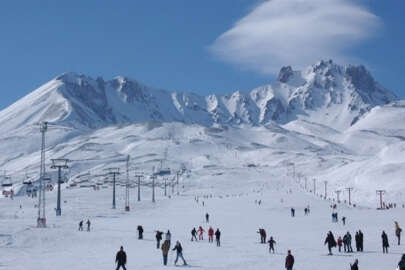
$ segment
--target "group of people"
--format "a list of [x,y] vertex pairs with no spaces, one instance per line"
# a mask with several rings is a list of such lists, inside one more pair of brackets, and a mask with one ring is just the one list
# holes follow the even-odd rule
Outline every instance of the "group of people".
[[261,228],[258,228],[260,229],[256,232],[260,235],[260,243],[265,244],[269,243],[269,252],[274,254],[275,252],[274,246],[276,243],[276,242],[272,236],[270,237],[269,241],[265,241],[267,240],[267,235],[265,229]]
[[[83,225],[84,221],[82,219],[79,223],[79,227],[78,229],[79,231],[83,231]],[[89,219],[88,219],[86,223],[87,227],[87,231],[91,231],[90,230],[91,223]]]
[[[220,241],[221,233],[218,227],[214,233],[214,229],[211,227],[209,227],[208,232],[208,242],[212,243],[213,242],[214,234],[217,246],[220,246]],[[191,241],[192,241],[204,240],[203,237],[205,230],[201,227],[203,226],[199,226],[198,230],[194,227],[191,231]],[[198,235],[198,240],[197,239],[197,233]]]

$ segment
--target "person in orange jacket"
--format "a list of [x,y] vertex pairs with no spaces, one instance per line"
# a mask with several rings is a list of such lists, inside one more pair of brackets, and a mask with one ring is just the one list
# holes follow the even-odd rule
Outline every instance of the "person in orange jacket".
[[212,227],[210,227],[208,231],[209,242],[213,243],[211,242],[213,242],[214,231]]

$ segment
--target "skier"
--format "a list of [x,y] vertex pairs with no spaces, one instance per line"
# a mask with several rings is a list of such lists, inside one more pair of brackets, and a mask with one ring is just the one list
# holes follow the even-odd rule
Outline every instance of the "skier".
[[83,231],[83,221],[82,219],[79,223],[79,229],[77,230],[82,231]]
[[199,240],[203,240],[203,233],[206,231],[200,226],[198,230],[199,234]]
[[120,249],[121,250],[117,252],[116,256],[116,260],[117,266],[116,270],[120,269],[121,266],[124,270],[126,270],[126,268],[125,266],[127,261],[127,257],[125,251],[123,250],[123,246],[121,246]]
[[212,244],[213,240],[214,230],[211,226],[208,231],[209,242],[211,242]]
[[352,253],[353,251],[351,243],[352,241],[352,237],[350,233],[348,231],[346,235],[347,239],[347,252]]
[[354,263],[352,264],[350,264],[351,270],[359,270],[358,265],[358,259],[355,259]]
[[359,237],[359,251],[362,252],[363,252],[363,250],[364,236],[361,230],[360,229],[358,233]]
[[335,247],[336,247],[336,242],[334,237],[331,231],[328,232],[330,233],[328,233],[326,238],[324,244],[328,244],[328,248],[329,254],[327,255],[333,255],[332,252],[332,248]]
[[221,233],[219,229],[218,227],[215,233],[217,247],[218,246],[219,248],[220,244],[220,239]]
[[292,270],[293,268],[294,262],[294,258],[292,254],[291,256],[291,250],[288,250],[288,255],[286,257],[285,262],[285,266],[286,270]]
[[293,208],[291,208],[291,216],[294,217],[295,215],[295,209]]
[[388,253],[388,251],[389,243],[387,233],[386,235],[385,231],[383,231],[381,237],[382,239],[383,253]]
[[261,241],[261,243],[265,243],[264,244],[266,243],[266,231],[264,229],[260,228],[259,229],[257,233],[259,233]]
[[91,223],[89,219],[88,219],[86,223],[87,225],[87,231],[90,231],[90,227]]
[[196,228],[194,227],[191,232],[192,237],[191,240],[192,242],[195,238],[195,241],[198,241],[196,236],[197,232]]
[[207,223],[209,223],[209,215],[207,212],[205,216],[206,222]]
[[169,230],[168,230],[166,234],[165,235],[165,241],[166,239],[169,243],[169,247],[170,247],[171,241],[171,234]]
[[398,268],[396,269],[401,270],[405,270],[405,254],[403,254],[399,263],[398,264]]
[[398,241],[398,245],[400,245],[400,239],[402,230],[399,226],[398,222],[395,221],[395,233],[397,237]]
[[343,215],[342,220],[343,225],[345,225],[346,221],[346,216],[345,218]]
[[138,239],[141,239],[139,240],[143,239],[143,234],[144,230],[142,226],[140,225],[139,224],[137,228],[138,232]]
[[338,247],[338,251],[341,252],[342,242],[343,244],[342,238],[343,237],[339,236],[337,242]]
[[167,265],[168,253],[170,249],[170,245],[169,241],[165,240],[161,247],[163,258],[163,264],[166,265]]
[[270,254],[272,250],[273,254],[275,253],[274,246],[275,243],[276,245],[276,242],[271,235],[269,242],[268,240],[269,246],[269,252]]
[[157,243],[157,249],[161,248],[160,247],[160,242],[162,239],[163,232],[159,231],[156,231],[156,235],[155,235]]
[[356,230],[355,239],[356,247],[356,251],[359,252],[360,250],[360,245],[359,234]]
[[183,249],[179,241],[177,241],[175,247],[174,246],[173,250],[176,250],[176,258],[174,264],[176,265],[179,258],[181,258],[183,260],[183,264],[186,265],[187,265],[187,264],[184,258],[182,253]]

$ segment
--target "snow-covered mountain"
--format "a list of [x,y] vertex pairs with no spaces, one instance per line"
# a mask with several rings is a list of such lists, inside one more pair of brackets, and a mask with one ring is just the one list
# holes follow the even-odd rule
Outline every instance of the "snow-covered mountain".
[[42,86],[4,110],[0,112],[0,125],[13,129],[44,120],[60,123],[75,127],[97,128],[115,124],[123,124],[152,121],[193,123],[208,126],[215,124],[247,124],[256,126],[273,122],[284,124],[296,119],[309,119],[313,122],[329,125],[333,124],[335,128],[344,129],[350,127],[375,106],[386,104],[396,99],[395,94],[380,86],[363,66],[340,66],[330,61],[321,61],[302,71],[293,71],[291,67],[283,67],[275,83],[263,86],[246,93],[238,91],[224,96],[217,95],[201,96],[191,93],[180,93],[152,88],[124,77],[117,77],[107,82],[100,78],[94,79],[86,76],[69,73],[59,76]]
[[[326,179],[337,188],[350,185],[358,188],[358,192],[365,196],[379,187],[392,191],[397,183],[401,183],[405,165],[404,153],[405,123],[405,105],[392,92],[379,85],[363,66],[341,66],[329,61],[321,61],[301,71],[296,71],[289,67],[282,67],[276,82],[252,90],[246,93],[238,91],[228,95],[213,95],[203,96],[185,92],[181,93],[152,88],[124,77],[117,77],[108,81],[70,73],[62,74],[0,112],[0,125],[4,128],[0,138],[0,170],[7,170],[18,183],[26,172],[33,175],[38,174],[40,155],[40,133],[37,124],[41,121],[48,121],[58,126],[49,128],[46,139],[46,160],[63,157],[71,159],[72,175],[87,171],[100,171],[109,166],[123,167],[122,160],[131,155],[134,166],[150,170],[165,156],[172,167],[179,167],[186,164],[188,168],[199,170],[206,168],[241,168],[252,165],[260,167],[287,167],[294,163],[299,174],[314,178]],[[399,198],[405,189],[401,184],[391,198]]]

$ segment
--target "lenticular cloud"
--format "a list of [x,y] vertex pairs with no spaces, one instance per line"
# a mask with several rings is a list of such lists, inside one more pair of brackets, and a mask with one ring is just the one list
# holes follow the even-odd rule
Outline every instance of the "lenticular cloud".
[[254,8],[251,12],[241,19],[230,29],[217,38],[211,47],[212,51],[224,60],[255,70],[265,73],[274,73],[283,65],[290,64],[300,68],[320,59],[327,58],[332,58],[340,62],[354,61],[351,57],[347,55],[347,49],[372,36],[381,24],[380,19],[364,7],[357,4],[353,1],[345,0],[271,0],[263,3]]

